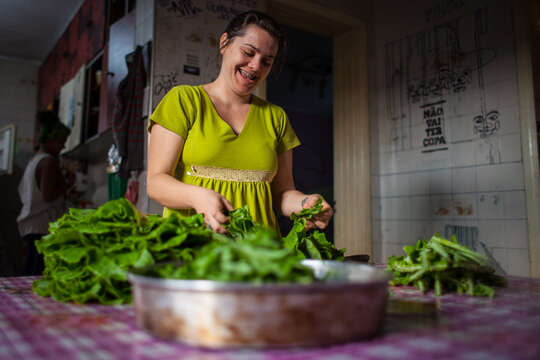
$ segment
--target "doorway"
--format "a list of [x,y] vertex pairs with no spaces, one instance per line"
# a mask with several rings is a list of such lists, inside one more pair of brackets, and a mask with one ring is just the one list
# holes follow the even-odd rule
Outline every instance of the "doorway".
[[[368,110],[368,71],[367,28],[363,21],[338,10],[308,1],[266,0],[261,10],[266,11],[283,25],[331,38],[332,45],[332,109],[333,194],[335,214],[333,220],[333,239],[337,248],[347,248],[346,256],[372,253],[371,225],[371,184],[370,137]],[[266,86],[259,86],[260,91],[257,95],[266,98]]]
[[[267,100],[284,108],[290,122],[302,144],[293,151],[293,171],[295,184],[297,189],[307,194],[317,193],[322,195],[330,205],[334,205],[333,172],[333,90],[332,67],[332,38],[316,34],[293,27],[283,26],[287,36],[288,45],[286,62],[279,73],[269,77],[266,84]],[[282,234],[288,234],[292,224],[288,218],[280,215],[278,219]],[[333,220],[324,232],[328,241],[333,242]]]

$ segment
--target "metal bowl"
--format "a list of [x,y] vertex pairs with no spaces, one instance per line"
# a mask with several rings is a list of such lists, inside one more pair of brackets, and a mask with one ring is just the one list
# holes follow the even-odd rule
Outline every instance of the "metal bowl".
[[325,281],[308,284],[267,284],[259,285],[201,280],[184,280],[155,278],[129,273],[127,278],[132,284],[133,298],[137,324],[160,338],[180,341],[187,344],[213,348],[234,347],[273,347],[326,345],[347,342],[374,335],[381,329],[386,304],[388,275],[382,270],[366,264],[347,262],[312,260],[304,260],[303,264],[313,269],[316,277]]

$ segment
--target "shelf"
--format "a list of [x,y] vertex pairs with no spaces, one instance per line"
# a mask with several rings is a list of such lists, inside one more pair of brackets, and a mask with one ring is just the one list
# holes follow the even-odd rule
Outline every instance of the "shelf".
[[100,134],[95,135],[73,149],[63,154],[65,156],[77,160],[84,160],[90,162],[106,162],[107,158],[107,153],[111,146],[114,142],[111,127]]

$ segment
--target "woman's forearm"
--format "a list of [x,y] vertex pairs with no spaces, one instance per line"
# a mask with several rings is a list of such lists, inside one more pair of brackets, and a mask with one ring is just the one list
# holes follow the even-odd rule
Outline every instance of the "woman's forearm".
[[300,191],[293,189],[283,191],[280,195],[279,194],[280,198],[277,202],[280,210],[283,215],[289,217],[292,213],[296,213],[302,210],[302,200],[307,196]]
[[186,208],[194,208],[194,199],[197,195],[198,186],[187,184],[182,182],[167,174],[161,173],[147,176],[147,190],[148,196],[162,205],[169,208],[179,209]]

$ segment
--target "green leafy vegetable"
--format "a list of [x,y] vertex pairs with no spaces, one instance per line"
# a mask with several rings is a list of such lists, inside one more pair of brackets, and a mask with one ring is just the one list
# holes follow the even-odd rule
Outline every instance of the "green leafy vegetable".
[[392,256],[388,259],[387,268],[393,275],[392,285],[413,285],[423,292],[433,289],[436,296],[442,295],[443,291],[456,291],[461,294],[465,294],[473,296],[486,296],[493,297],[495,293],[494,286],[506,286],[505,278],[494,273],[494,269],[490,266],[488,258],[481,254],[459,244],[454,234],[450,241],[436,234],[428,241],[421,239],[413,246],[404,246],[405,256]]
[[315,280],[313,273],[310,269],[301,264],[297,255],[289,249],[283,247],[276,234],[273,230],[261,227],[258,232],[251,232],[233,241],[215,241],[202,247],[194,260],[183,266],[169,264],[162,266],[151,267],[148,272],[142,274],[165,278],[190,279],[202,279],[218,281],[249,282],[249,283],[284,282],[309,283]]
[[202,215],[182,218],[175,214],[166,218],[153,215],[142,217],[131,203],[125,199],[117,199],[109,202],[95,210],[87,210],[72,209],[57,221],[50,224],[49,233],[36,243],[37,250],[44,255],[45,267],[43,277],[32,284],[34,291],[43,296],[53,296],[56,300],[82,303],[96,301],[106,304],[128,303],[131,298],[130,286],[126,280],[127,271],[132,267],[140,267],[152,264],[156,261],[193,260],[195,250],[212,241],[214,233],[204,226]]
[[126,278],[126,272],[158,263],[180,262],[186,265],[180,267],[171,265],[161,267],[159,276],[189,279],[206,279],[222,281],[240,281],[256,283],[269,282],[309,282],[315,280],[312,271],[299,263],[304,258],[343,259],[343,250],[338,250],[326,240],[324,234],[317,231],[308,234],[304,229],[306,219],[322,210],[320,203],[312,208],[304,210],[295,216],[293,229],[286,239],[280,240],[274,231],[252,220],[247,207],[238,208],[229,213],[230,222],[225,225],[228,235],[215,233],[204,225],[203,216],[199,214],[188,217],[181,217],[174,213],[166,218],[156,215],[141,216],[134,206],[125,199],[111,200],[97,209],[73,209],[49,226],[49,234],[36,242],[36,247],[45,258],[45,270],[42,278],[33,282],[34,291],[43,296],[51,296],[60,301],[71,301],[79,303],[96,302],[107,304],[129,303],[131,299],[131,290]]
[[322,198],[319,198],[315,205],[311,208],[303,209],[298,213],[293,213],[290,217],[293,222],[293,225],[289,233],[283,240],[285,247],[293,250],[298,253],[300,257],[331,260],[343,260],[346,249],[337,249],[332,243],[328,242],[324,233],[317,230],[312,231],[306,230],[306,224],[307,220],[322,212]]

